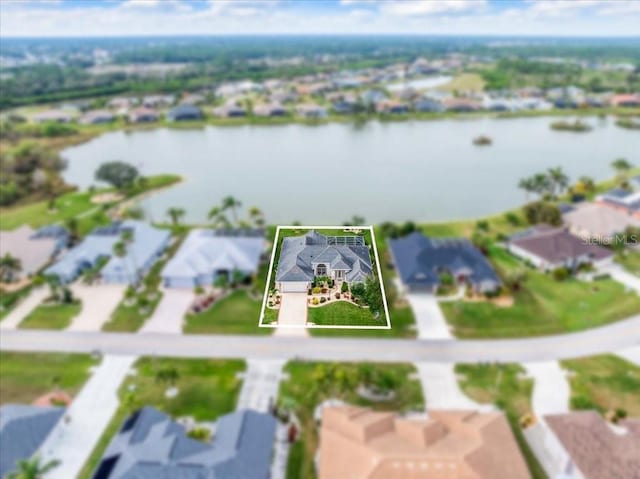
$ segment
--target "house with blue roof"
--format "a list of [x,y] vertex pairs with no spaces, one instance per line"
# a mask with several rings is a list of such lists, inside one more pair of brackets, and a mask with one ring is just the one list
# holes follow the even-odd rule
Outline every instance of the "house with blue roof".
[[185,427],[175,422],[167,415],[151,407],[144,407],[133,414],[124,422],[120,430],[110,443],[93,475],[94,479],[269,479],[276,428],[276,419],[269,414],[248,410],[242,410],[220,417],[216,424],[214,439],[210,442],[204,442],[188,437]]
[[17,404],[6,404],[0,407],[0,478],[5,478],[16,469],[18,461],[28,459],[35,455],[64,414],[65,409],[58,407],[45,407]]
[[622,188],[614,188],[596,197],[596,201],[600,203],[617,209],[635,217],[640,219],[640,191],[634,191]]
[[276,273],[276,281],[277,289],[281,292],[306,292],[315,277],[328,277],[336,281],[345,281],[349,283],[361,283],[374,273],[369,248],[365,243],[363,236],[327,236],[311,229],[307,234],[300,236],[288,236],[283,238],[281,250]]
[[[108,259],[101,271],[101,277],[104,283],[119,284],[134,284],[140,281],[162,254],[170,242],[171,236],[169,231],[156,228],[140,221],[128,220],[123,222],[115,222],[108,226],[96,228],[80,243],[67,252],[63,257],[50,267],[45,270],[45,275],[55,276],[64,284],[72,282],[84,271],[94,267],[103,259]],[[121,257],[114,255],[114,245],[123,241],[124,232],[130,232],[132,236],[130,243],[126,243],[126,254]]]
[[412,292],[420,292],[435,293],[440,285],[440,276],[444,273],[449,273],[461,284],[469,284],[476,293],[488,293],[496,291],[501,285],[501,281],[486,257],[468,240],[464,238],[430,238],[419,232],[414,232],[404,237],[388,240],[389,251],[402,283],[405,289]]
[[203,116],[201,109],[194,105],[186,104],[181,104],[170,110],[167,114],[167,119],[173,122],[178,121],[200,120]]
[[224,230],[194,229],[189,234],[177,252],[164,268],[161,273],[164,286],[170,288],[193,288],[199,286],[210,286],[219,276],[225,276],[230,280],[236,271],[247,277],[251,277],[257,273],[266,245],[263,230]]

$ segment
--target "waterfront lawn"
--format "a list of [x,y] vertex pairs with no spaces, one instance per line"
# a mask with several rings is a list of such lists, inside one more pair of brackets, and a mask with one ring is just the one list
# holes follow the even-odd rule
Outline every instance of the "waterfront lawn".
[[479,74],[475,73],[461,73],[453,78],[450,82],[444,85],[437,87],[437,90],[452,92],[458,91],[460,92],[465,91],[482,92],[484,89],[485,82]]
[[80,302],[65,304],[55,304],[51,305],[43,304],[36,307],[18,326],[21,329],[54,329],[59,330],[66,329],[71,323],[72,319],[80,313],[82,306]]
[[616,262],[620,264],[630,273],[636,276],[640,276],[640,253],[633,251],[626,251],[625,254],[619,253],[621,254],[616,255]]
[[459,382],[461,389],[467,396],[480,403],[492,403],[504,411],[531,473],[533,479],[546,479],[547,477],[525,440],[520,425],[520,418],[531,413],[531,398],[533,387],[533,379],[523,377],[525,370],[518,364],[491,365],[485,364],[458,364],[455,368],[456,374],[460,377]]
[[595,409],[603,413],[617,409],[622,409],[630,416],[636,417],[640,416],[640,367],[614,355],[601,355],[584,358],[562,361],[562,366],[571,372],[569,377],[571,388],[571,409]]
[[[113,436],[117,433],[125,419],[133,412],[143,406],[154,407],[176,418],[190,415],[197,421],[212,421],[234,410],[242,381],[237,377],[246,367],[243,360],[184,359],[146,357],[138,360],[134,366],[137,371],[137,375],[128,377],[121,386],[119,391],[120,405],[80,473],[78,479],[90,479]],[[176,370],[178,377],[175,383],[178,393],[174,398],[167,398],[164,393],[171,385],[157,381],[157,372],[170,369]]]
[[244,334],[267,335],[273,333],[272,328],[262,328],[258,326],[262,303],[261,299],[253,299],[246,290],[236,290],[218,301],[206,311],[196,314],[187,314],[184,332],[188,334]]
[[[587,282],[571,279],[561,282],[554,280],[551,276],[532,269],[527,269],[527,278],[519,291],[513,292],[514,304],[509,307],[499,307],[487,302],[474,303],[461,301],[441,304],[441,308],[448,321],[454,328],[454,335],[463,338],[473,338],[537,336],[573,332],[604,325],[640,313],[640,298],[634,293],[626,292],[624,286],[610,279]],[[501,248],[492,246],[489,257],[503,280],[511,271],[524,269],[524,264]]]
[[29,404],[39,397],[58,388],[73,396],[78,392],[89,376],[91,367],[96,365],[96,361],[88,355],[80,354],[40,353],[16,353],[2,351],[0,355],[0,404],[13,403],[22,403]]
[[[338,398],[350,404],[397,412],[416,411],[424,411],[424,402],[419,381],[410,378],[415,372],[415,367],[407,364],[381,364],[367,363],[349,364],[304,362],[289,362],[285,367],[285,371],[290,377],[280,385],[279,407],[294,411],[300,422],[301,429],[298,441],[293,447],[288,460],[286,479],[311,479],[315,477],[314,459],[318,445],[318,428],[313,416],[315,408],[325,400]],[[359,385],[364,383],[384,385],[395,391],[395,396],[391,401],[374,402],[361,398],[356,391]]]

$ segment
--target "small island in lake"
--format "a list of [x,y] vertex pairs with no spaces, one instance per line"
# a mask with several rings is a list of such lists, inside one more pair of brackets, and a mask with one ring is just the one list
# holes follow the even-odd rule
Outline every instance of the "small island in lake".
[[481,135],[473,139],[473,144],[477,146],[488,146],[492,144],[492,139],[487,136],[485,136]]
[[628,117],[630,118],[620,118],[616,121],[616,125],[622,128],[637,130],[640,130],[640,118],[636,119],[632,118]]
[[573,122],[562,120],[551,123],[551,129],[561,131],[582,132],[587,132],[592,130],[592,128],[589,124],[577,119]]

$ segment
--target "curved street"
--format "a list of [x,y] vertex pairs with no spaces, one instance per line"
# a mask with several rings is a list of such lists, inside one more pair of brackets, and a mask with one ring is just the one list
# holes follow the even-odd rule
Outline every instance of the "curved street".
[[85,352],[99,351],[104,354],[127,355],[150,355],[182,357],[237,358],[289,360],[293,358],[307,360],[400,362],[432,362],[453,363],[476,362],[532,362],[565,359],[614,352],[640,345],[640,314],[629,319],[578,333],[532,338],[485,340],[376,339],[269,336],[191,335],[152,333],[110,333],[73,331],[5,330],[0,337],[0,350],[14,351]]

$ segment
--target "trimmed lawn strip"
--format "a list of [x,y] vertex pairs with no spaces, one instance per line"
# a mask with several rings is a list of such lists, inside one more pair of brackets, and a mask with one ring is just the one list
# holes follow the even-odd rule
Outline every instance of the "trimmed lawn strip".
[[602,413],[618,409],[625,410],[630,417],[640,417],[640,367],[614,355],[598,355],[598,356],[562,361],[562,366],[573,373],[569,378],[571,389],[571,409],[595,409]]
[[[289,379],[280,385],[279,402],[281,407],[293,410],[300,421],[301,429],[298,441],[292,448],[287,465],[287,479],[310,479],[315,478],[314,458],[318,447],[318,429],[313,416],[314,409],[323,401],[332,398],[338,398],[350,404],[368,407],[377,410],[384,410],[401,412],[412,411],[424,411],[424,402],[419,382],[408,377],[416,372],[412,365],[404,364],[376,364],[372,363],[348,364],[307,362],[288,362],[284,371],[289,375]],[[395,399],[385,402],[371,402],[357,395],[356,390],[359,384],[366,382],[366,377],[376,384],[388,382],[396,392]]]
[[636,276],[640,276],[640,253],[632,251],[625,251],[626,254],[618,254],[616,257],[616,262],[620,264],[630,273]]
[[[79,475],[79,479],[90,479],[112,438],[116,434],[126,417],[133,412],[143,406],[152,406],[176,418],[184,416],[192,416],[197,421],[212,421],[225,414],[232,412],[235,408],[242,380],[236,376],[246,368],[245,361],[239,360],[183,359],[147,357],[138,360],[134,366],[138,374],[126,378],[119,390],[120,406],[99,440],[90,457]],[[171,385],[157,381],[156,376],[157,372],[169,368],[175,369],[179,375],[175,385],[180,392],[173,398],[167,398],[164,393]]]
[[72,319],[80,313],[82,306],[80,302],[75,302],[69,304],[41,305],[37,306],[18,326],[19,329],[52,329],[59,330],[66,329],[71,323]]
[[218,301],[206,311],[196,314],[187,314],[184,333],[189,334],[244,334],[267,335],[273,332],[271,328],[262,328],[258,327],[262,301],[251,298],[246,290],[236,290]]
[[454,328],[454,334],[461,338],[501,338],[548,335],[580,331],[624,319],[640,312],[640,299],[637,294],[625,291],[624,286],[610,279],[605,279],[589,283],[570,278],[561,282],[554,280],[551,276],[529,268],[505,250],[495,246],[490,249],[489,258],[503,280],[511,271],[526,270],[527,278],[519,291],[513,292],[514,305],[509,307],[499,307],[489,303],[471,303],[460,301],[440,304],[447,320]]
[[97,364],[91,356],[83,354],[42,353],[26,353],[0,352],[0,403],[24,403],[29,404],[39,397],[52,391],[57,387],[73,396],[76,394],[89,377],[91,367]]
[[520,378],[525,372],[521,365],[514,364],[496,365],[474,364],[457,364],[455,368],[456,374],[464,376],[459,382],[461,388],[465,394],[474,400],[481,403],[493,403],[504,411],[533,479],[547,479],[546,474],[527,444],[519,424],[520,417],[531,413],[531,404],[530,400],[533,388],[533,380],[529,378]]
[[317,325],[338,325],[361,326],[386,326],[386,321],[382,318],[376,319],[368,308],[364,308],[348,302],[335,300],[330,303],[320,307],[308,307],[308,321],[315,323]]
[[22,299],[27,297],[31,291],[31,286],[29,285],[18,290],[10,292],[5,292],[0,289],[0,321],[2,321]]

